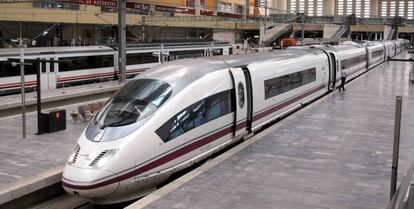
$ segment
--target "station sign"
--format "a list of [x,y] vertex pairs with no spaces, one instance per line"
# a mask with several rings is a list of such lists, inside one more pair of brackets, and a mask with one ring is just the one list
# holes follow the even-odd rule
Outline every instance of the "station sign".
[[100,6],[113,7],[117,7],[117,1],[107,0],[60,0],[63,2],[74,3],[90,5]]

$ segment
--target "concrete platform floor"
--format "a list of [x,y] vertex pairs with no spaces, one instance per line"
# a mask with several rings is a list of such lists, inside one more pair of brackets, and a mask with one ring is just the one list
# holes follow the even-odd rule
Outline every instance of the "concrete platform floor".
[[[280,208],[287,209],[371,209],[386,208],[389,196],[395,103],[396,95],[403,95],[403,114],[402,123],[399,180],[404,172],[414,161],[414,84],[409,84],[408,75],[414,64],[406,62],[386,62],[347,85],[345,92],[336,92],[324,98],[271,127],[263,137],[234,153],[217,165],[203,171],[194,171],[180,179],[181,183],[173,183],[133,204],[128,208],[138,208],[143,207],[153,209],[203,208],[272,209]],[[403,58],[413,57],[404,52],[396,57]]]
[[87,123],[79,121],[77,122],[73,121],[70,114],[79,104],[66,106],[60,108],[66,109],[67,119],[67,126],[66,130],[48,134],[36,135],[37,129],[37,115],[35,112],[27,114],[27,138],[22,138],[21,115],[6,117],[0,119],[0,191],[7,189],[9,185],[25,179],[56,168],[64,166],[66,161],[73,150],[77,140]]

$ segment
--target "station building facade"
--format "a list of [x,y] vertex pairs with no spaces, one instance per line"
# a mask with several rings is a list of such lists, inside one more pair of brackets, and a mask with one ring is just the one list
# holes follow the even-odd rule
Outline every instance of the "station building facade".
[[[147,0],[143,1],[129,0],[127,4],[128,41],[135,42],[166,40],[197,39],[229,41],[233,43],[248,37],[259,34],[265,21],[273,20],[281,22],[300,13],[310,17],[332,17],[353,15],[357,18],[377,18],[372,24],[384,24],[378,18],[399,17],[409,20],[413,18],[413,0],[353,0],[349,1],[341,0],[168,0]],[[0,47],[12,46],[16,39],[21,36],[39,46],[110,44],[116,40],[117,16],[118,0],[59,0],[55,1],[41,0],[5,0],[0,3]],[[409,27],[404,32],[409,33],[414,32],[414,28]]]

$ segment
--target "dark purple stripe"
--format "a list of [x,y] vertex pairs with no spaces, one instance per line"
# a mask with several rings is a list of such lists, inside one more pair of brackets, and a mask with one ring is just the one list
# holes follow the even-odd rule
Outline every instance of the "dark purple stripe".
[[244,121],[236,125],[236,131],[237,131],[246,127],[246,121]]

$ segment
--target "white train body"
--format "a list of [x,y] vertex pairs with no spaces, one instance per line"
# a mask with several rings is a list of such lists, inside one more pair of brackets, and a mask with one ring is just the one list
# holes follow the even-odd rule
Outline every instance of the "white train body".
[[[100,46],[87,46],[85,47],[58,47],[28,48],[24,49],[25,59],[39,59],[67,61],[67,63],[46,64],[41,66],[41,79],[42,89],[53,89],[64,86],[69,86],[80,82],[110,80],[118,73],[114,60],[117,60],[117,52],[110,47]],[[164,55],[164,61],[168,61],[191,57],[201,57],[213,55],[228,55],[232,53],[232,46],[228,44],[216,44],[212,46],[209,44],[199,44],[195,43],[180,46],[166,44],[163,49]],[[128,47],[127,54],[127,76],[133,76],[161,63],[161,58],[155,55],[160,54],[161,48],[159,45]],[[10,58],[19,58],[19,49],[14,48],[12,49],[0,49],[0,95],[19,92],[20,88],[20,70],[19,66],[14,67],[9,63],[5,61]],[[25,86],[30,90],[34,88],[36,84],[36,70],[35,66],[25,66]]]
[[336,51],[335,55],[336,55],[341,71],[345,71],[347,74],[348,79],[351,79],[357,76],[361,73],[366,70],[366,67],[368,63],[368,61],[366,58],[366,49],[363,47],[348,45],[337,45],[339,46],[334,47]]
[[386,51],[386,55],[387,59],[388,59],[396,55],[397,51],[397,50],[396,46],[395,41],[385,41],[383,42],[385,45]]
[[[343,61],[357,57],[366,56],[367,51],[364,47],[353,46],[323,47],[319,46],[283,50],[275,52],[236,56],[228,56],[177,60],[153,67],[150,71],[140,74],[123,86],[92,120],[80,137],[73,153],[69,159],[63,173],[63,187],[69,193],[89,199],[93,202],[105,204],[126,201],[143,196],[152,191],[172,174],[208,157],[212,154],[237,141],[252,134],[263,126],[315,99],[331,90],[339,79],[341,70],[347,70],[351,76],[367,70],[367,60],[342,69]],[[373,47],[368,52],[374,52],[378,47]],[[379,60],[373,59],[371,65]]]
[[368,43],[366,47],[367,58],[368,66],[367,64],[368,69],[374,67],[380,63],[385,60],[386,53],[386,49],[384,44],[380,42],[370,42],[372,43]]

